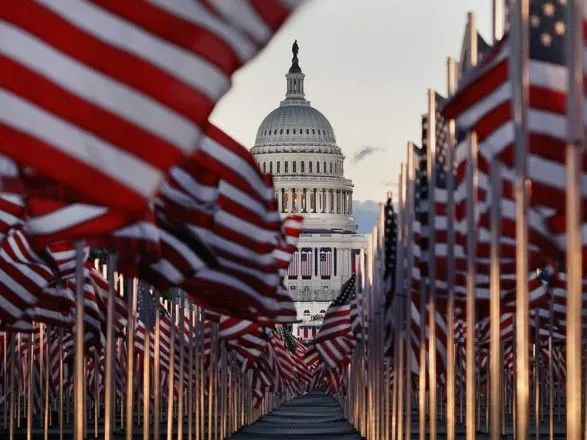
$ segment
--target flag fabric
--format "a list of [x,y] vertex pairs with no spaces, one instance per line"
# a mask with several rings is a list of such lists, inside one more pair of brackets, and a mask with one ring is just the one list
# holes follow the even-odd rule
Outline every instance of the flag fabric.
[[300,253],[300,272],[302,279],[309,279],[312,277],[313,267],[313,248],[301,248]]
[[336,370],[343,366],[350,360],[350,356],[356,343],[356,335],[352,332],[355,319],[358,319],[354,305],[356,304],[356,297],[355,290],[356,276],[352,275],[344,284],[339,295],[332,303],[327,310],[321,326],[313,342],[316,350],[328,368]]
[[320,257],[320,263],[319,268],[322,279],[329,279],[332,274],[332,252],[331,248],[320,248],[319,259]]
[[288,278],[294,279],[298,277],[299,271],[300,252],[296,250],[293,254],[292,258],[288,267]]
[[82,1],[71,4],[51,0],[45,2],[3,3],[0,9],[0,50],[3,54],[0,81],[2,85],[0,120],[0,151],[104,205],[128,212],[141,212],[157,190],[168,169],[195,150],[214,105],[229,88],[231,75],[261,49],[299,1],[244,2],[239,8],[227,8],[219,3],[171,1],[145,4],[98,1]]

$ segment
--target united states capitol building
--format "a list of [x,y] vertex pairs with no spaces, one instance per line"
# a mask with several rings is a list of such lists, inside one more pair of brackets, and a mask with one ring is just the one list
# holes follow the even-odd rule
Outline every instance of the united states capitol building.
[[251,151],[262,170],[273,175],[280,212],[285,216],[292,213],[301,214],[304,218],[302,234],[298,243],[298,249],[288,270],[286,285],[296,303],[298,318],[303,322],[293,326],[294,335],[304,339],[312,339],[329,304],[339,293],[343,283],[351,276],[360,249],[366,248],[367,237],[357,233],[357,224],[353,215],[352,203],[353,181],[344,177],[344,156],[341,149],[337,144],[334,131],[328,119],[305,99],[304,86],[305,76],[299,65],[297,43],[294,43],[292,64],[286,76],[286,96],[279,106],[265,117],[258,130],[254,147]]

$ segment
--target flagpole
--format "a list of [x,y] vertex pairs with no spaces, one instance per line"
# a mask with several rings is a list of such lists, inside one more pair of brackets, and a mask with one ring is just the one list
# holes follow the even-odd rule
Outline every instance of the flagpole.
[[127,322],[127,364],[126,379],[125,420],[125,436],[126,440],[132,440],[133,434],[133,409],[134,365],[134,346],[135,326],[136,304],[136,292],[137,278],[124,277],[124,282],[127,300],[129,314]]
[[403,351],[403,333],[402,329],[403,323],[405,307],[404,303],[406,295],[403,284],[403,258],[404,244],[405,204],[406,198],[405,193],[406,165],[402,162],[400,173],[398,199],[397,230],[396,258],[395,277],[395,286],[390,286],[395,292],[395,308],[396,322],[393,323],[395,332],[393,369],[394,373],[393,388],[392,433],[393,440],[402,440],[403,398],[403,370],[404,366]]
[[491,216],[490,281],[490,408],[491,440],[499,440],[501,436],[501,365],[502,361],[501,348],[501,334],[500,330],[501,322],[500,299],[501,292],[500,287],[500,248],[501,226],[501,169],[497,160],[493,159],[491,165]]
[[[466,188],[467,198],[466,202],[467,210],[467,263],[466,294],[466,367],[466,440],[474,440],[476,436],[476,392],[475,388],[476,368],[475,343],[476,317],[476,269],[475,265],[476,259],[476,219],[475,214],[476,204],[476,180],[478,147],[476,133],[472,131],[469,135],[468,143],[469,147],[467,165]],[[474,67],[477,63],[477,35],[476,18],[473,12],[468,12],[469,54],[468,67]]]
[[581,0],[570,0],[568,4],[567,17],[568,26],[569,84],[567,107],[567,115],[569,122],[569,133],[566,151],[566,227],[567,249],[566,257],[567,273],[567,326],[566,330],[567,394],[567,440],[580,440],[582,435],[581,424],[581,414],[582,372],[581,368],[582,348],[582,261],[581,198],[582,158],[584,137],[582,116],[583,86],[583,66],[582,53],[584,45],[583,40],[583,9]]
[[549,287],[548,291],[549,295],[549,326],[548,349],[548,366],[549,388],[549,440],[554,440],[554,380],[553,357],[553,337],[554,315],[554,296],[551,288]]
[[94,412],[94,437],[98,439],[98,435],[99,411],[100,406],[99,403],[99,385],[98,381],[99,371],[99,359],[98,350],[95,350],[94,353]]
[[[500,325],[501,318],[500,307],[500,276],[500,247],[501,225],[501,211],[500,206],[501,196],[501,169],[497,160],[493,159],[491,165],[491,221],[490,294],[490,405],[491,440],[499,440],[501,436],[501,414],[502,364]],[[493,26],[492,31],[494,44],[503,37],[503,0],[493,0]]]
[[160,313],[161,305],[158,291],[155,291],[156,301],[154,335],[154,345],[153,376],[153,421],[153,438],[159,440],[160,438],[160,427],[161,423],[160,416],[161,395],[160,390]]
[[63,360],[63,329],[59,329],[59,394],[58,411],[59,433],[59,439],[63,440],[64,436],[64,398],[63,367],[64,369]]
[[408,142],[407,149],[407,155],[408,161],[407,165],[406,206],[406,219],[407,231],[406,238],[407,264],[405,285],[406,293],[405,325],[404,332],[406,364],[406,404],[405,439],[411,439],[412,383],[412,358],[411,333],[412,335],[411,322],[412,288],[414,259],[412,246],[414,238],[414,233],[413,229],[415,217],[414,210],[414,195],[415,197],[414,184],[415,167],[414,160],[414,150],[415,146],[412,142]]
[[[455,358],[454,311],[455,307],[454,286],[455,269],[454,254],[455,239],[454,226],[454,151],[456,140],[456,131],[455,122],[452,118],[448,123],[447,167],[449,171],[446,178],[447,200],[447,288],[448,292],[447,315],[447,323],[448,327],[447,340],[446,415],[447,440],[455,440],[456,413],[455,396],[456,391],[455,382],[456,375],[455,370],[456,365]],[[453,59],[447,58],[447,76],[448,80],[447,89],[449,98],[456,93],[456,64]]]
[[183,400],[184,396],[184,374],[185,352],[185,304],[184,291],[181,289],[179,300],[180,300],[179,309],[179,344],[178,348],[180,349],[179,358],[179,371],[178,394],[178,406],[177,429],[177,440],[183,440],[183,414],[184,404]]
[[528,266],[528,232],[527,219],[528,215],[527,172],[527,158],[528,144],[527,117],[529,86],[529,0],[517,0],[512,2],[512,9],[513,17],[511,30],[512,48],[510,55],[510,64],[513,89],[513,116],[515,128],[515,141],[516,175],[515,184],[516,216],[516,345],[519,349],[516,356],[516,422],[517,438],[521,440],[526,439],[528,435],[529,403],[529,356],[527,348],[529,344],[529,317]]
[[[437,396],[436,365],[437,361],[436,356],[436,303],[435,299],[436,293],[435,217],[436,212],[435,199],[436,177],[436,166],[435,161],[436,151],[436,93],[433,89],[428,89],[428,123],[427,138],[428,142],[427,163],[428,189],[428,276],[429,326],[429,364],[428,368],[429,372],[429,402],[430,424],[430,440],[436,440],[437,436]],[[422,305],[423,313],[426,308]]]
[[36,325],[33,322],[33,332],[29,336],[28,357],[28,361],[27,365],[28,369],[27,398],[27,413],[26,432],[27,440],[32,440],[32,428],[33,406],[32,402],[33,396],[33,387],[34,353],[34,333]]
[[76,409],[74,412],[74,440],[84,440],[84,404],[83,400],[84,396],[85,379],[84,374],[84,302],[85,298],[84,291],[84,266],[83,268],[84,258],[83,251],[84,245],[82,241],[76,241],[75,245],[76,253],[76,295],[75,340],[75,371],[74,375],[75,385],[75,405]]
[[114,271],[116,270],[118,254],[114,253],[110,253],[108,258],[107,271],[108,291],[106,321],[106,340],[104,354],[104,368],[105,372],[104,393],[104,440],[111,440],[114,424],[113,420],[114,416],[114,401],[115,397],[113,371],[114,367],[113,363],[114,351],[114,310],[115,288]]
[[45,385],[44,390],[44,440],[48,440],[49,424],[49,405],[50,407],[49,398],[49,388],[50,384],[49,379],[49,370],[50,366],[49,359],[49,353],[50,349],[49,336],[50,328],[45,324],[45,329],[46,341],[45,343],[47,352],[44,360],[45,364],[45,372],[44,381]]
[[493,42],[494,44],[498,41],[503,37],[504,27],[504,21],[503,0],[492,0],[492,30]]
[[[150,397],[151,393],[150,386],[150,377],[151,373],[150,368],[150,331],[145,324],[145,332],[143,356],[143,430],[143,440],[150,440],[150,405],[151,401]],[[140,305],[143,307],[150,307],[146,305]],[[155,307],[158,308],[158,301]]]
[[189,373],[187,390],[188,412],[188,433],[187,435],[190,440],[193,438],[193,425],[192,427],[193,419],[193,389],[194,347],[194,327],[193,329],[194,318],[193,305],[189,301],[188,305],[189,327],[188,325],[189,332],[188,339],[189,343],[188,360],[188,369]]
[[170,339],[169,362],[167,404],[167,440],[172,440],[173,434],[173,420],[174,398],[175,360],[175,332],[176,320],[175,289],[171,295],[170,303],[171,319]]

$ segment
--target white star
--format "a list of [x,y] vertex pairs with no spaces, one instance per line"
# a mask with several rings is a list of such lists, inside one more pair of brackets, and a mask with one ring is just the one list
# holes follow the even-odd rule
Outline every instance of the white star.
[[548,46],[550,46],[552,42],[552,37],[551,35],[547,33],[543,33],[541,36],[541,38],[543,45]]
[[557,35],[561,36],[565,34],[566,27],[565,23],[561,21],[557,21],[554,26],[554,30]]
[[532,27],[535,28],[539,27],[540,23],[540,19],[538,16],[534,15],[532,15],[530,20],[531,22]]
[[554,15],[555,10],[555,6],[551,3],[545,3],[543,7],[544,16],[545,15],[551,17]]

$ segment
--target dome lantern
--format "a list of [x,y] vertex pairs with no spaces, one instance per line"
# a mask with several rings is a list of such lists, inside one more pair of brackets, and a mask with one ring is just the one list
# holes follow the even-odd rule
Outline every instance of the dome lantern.
[[286,75],[287,85],[286,100],[296,99],[297,100],[304,100],[304,80],[305,76],[302,71],[299,65],[299,61],[297,56],[299,49],[299,47],[296,40],[295,40],[292,47],[293,58],[292,59],[292,64],[289,71]]

